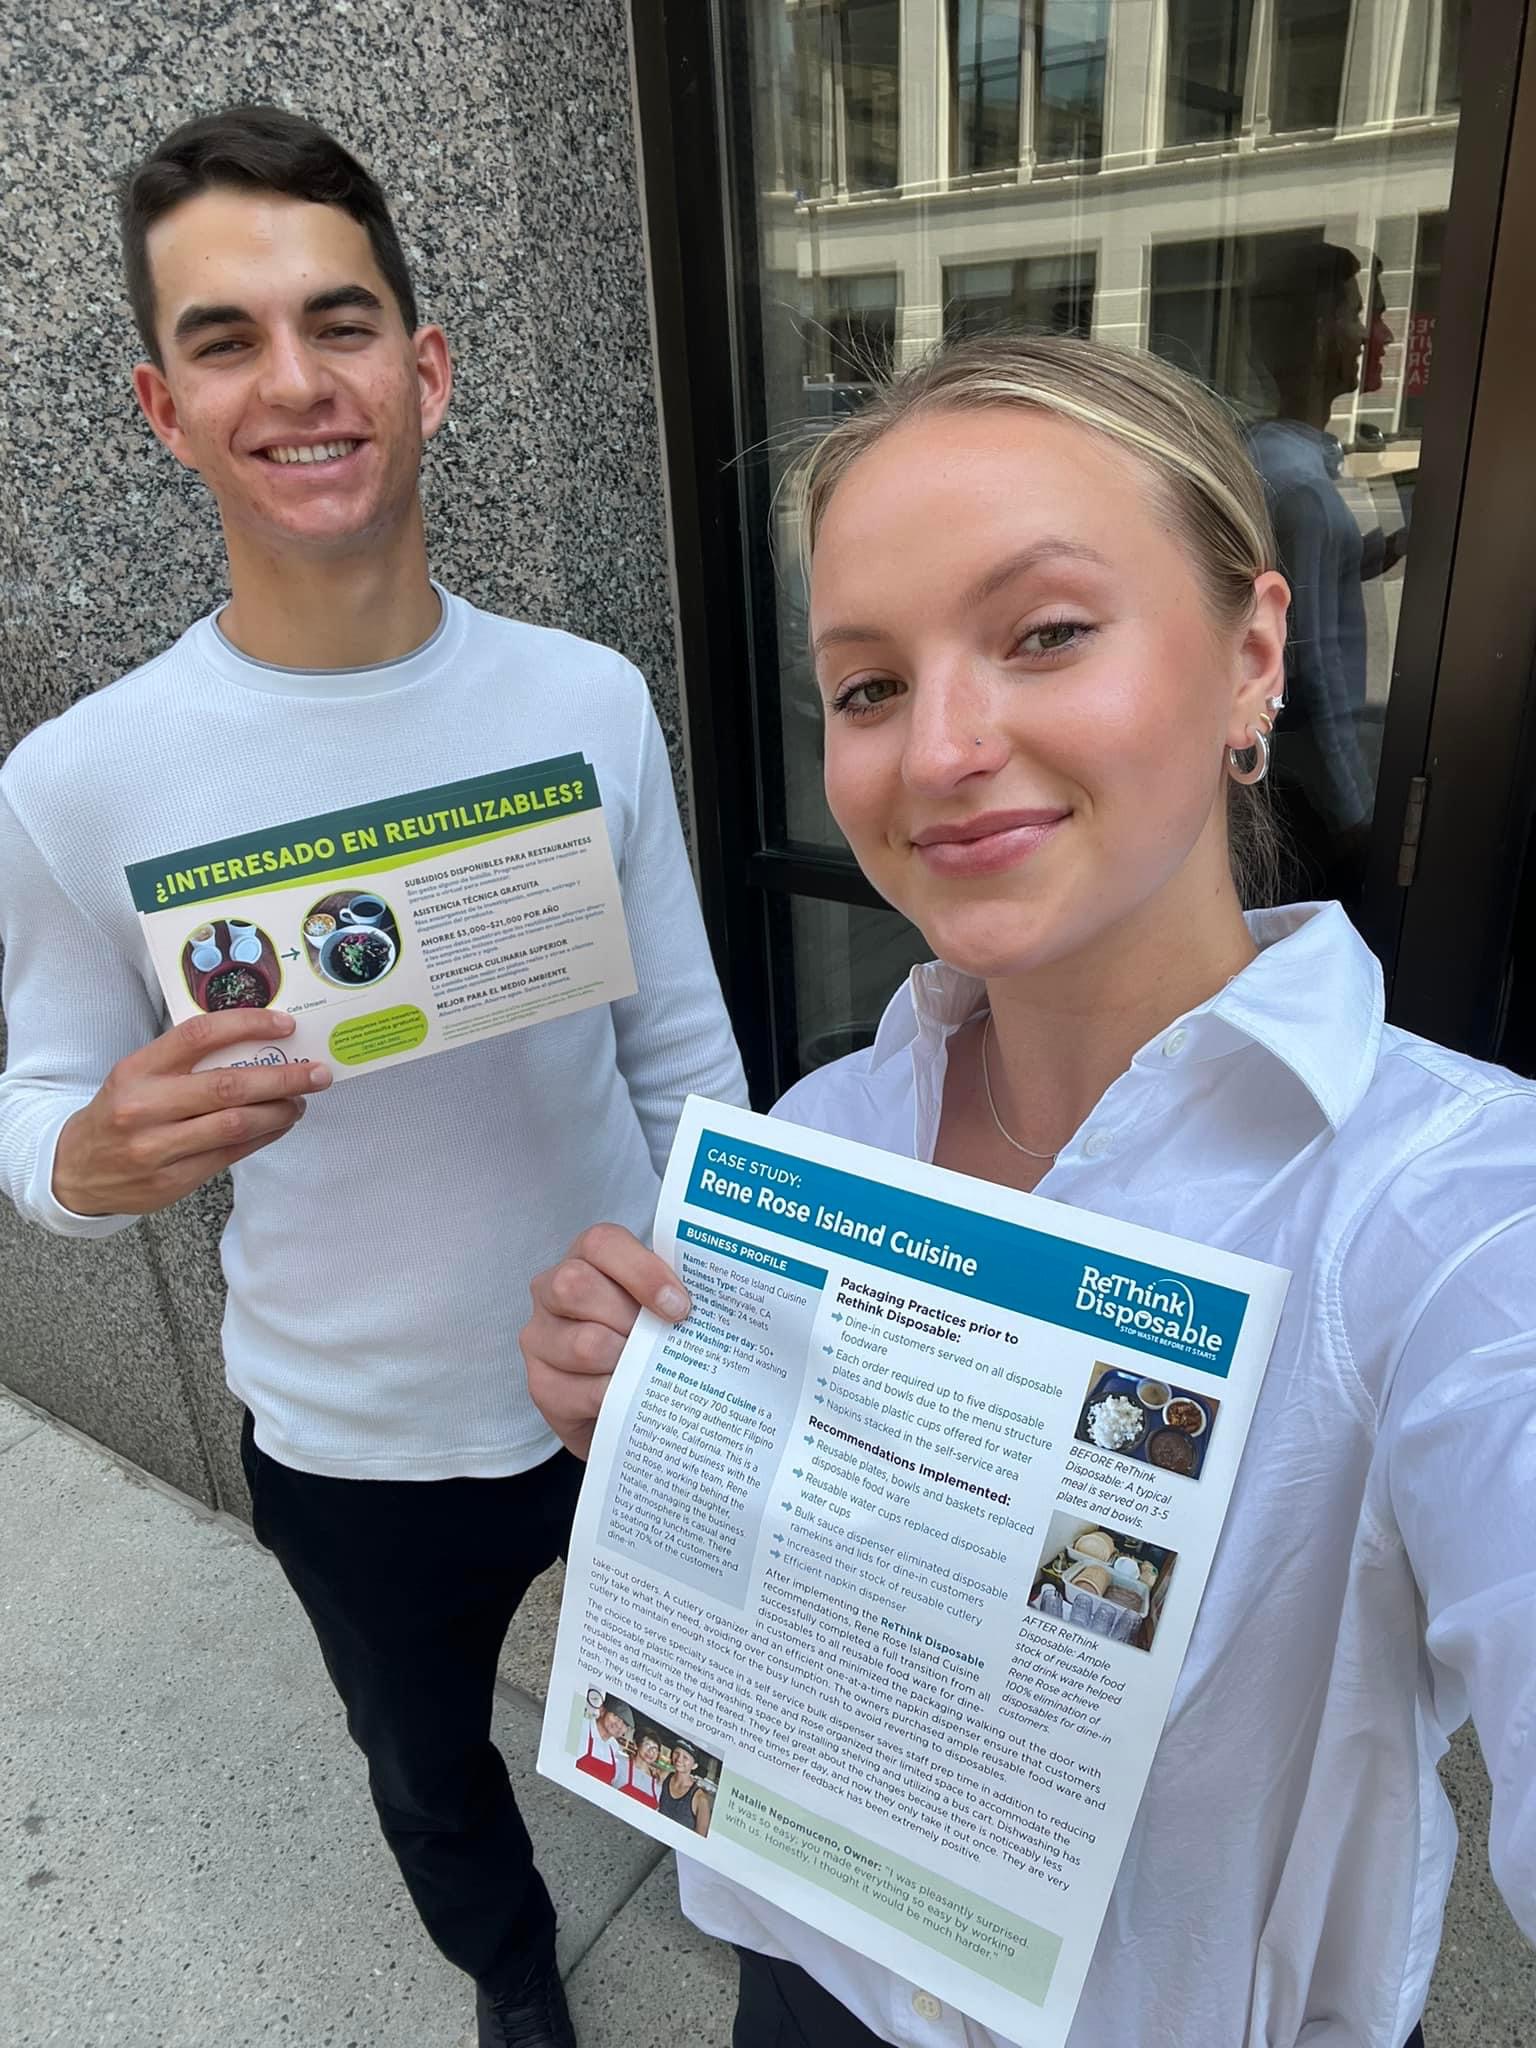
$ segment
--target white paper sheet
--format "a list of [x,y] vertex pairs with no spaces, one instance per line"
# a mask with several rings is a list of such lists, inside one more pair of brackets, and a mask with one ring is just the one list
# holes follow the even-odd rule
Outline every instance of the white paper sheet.
[[[250,1011],[251,1040],[204,1059],[203,1067],[326,1061],[340,1080],[632,995],[636,988],[617,876],[594,771],[583,756],[569,755],[272,827],[134,864],[126,873],[172,1022],[231,1007]],[[298,1028],[281,1040],[263,1032],[263,1011],[288,1010]]]
[[[929,1990],[1021,2048],[1060,2048],[1069,2029],[1201,1599],[1289,1281],[1272,1267],[695,1098],[682,1118],[659,1205],[654,1243],[689,1286],[694,1312],[675,1330],[643,1314],[625,1350],[601,1415],[577,1518],[539,1760],[542,1772]],[[694,1752],[694,1774],[666,1775],[675,1742]],[[664,1793],[646,1768],[654,1739]]]

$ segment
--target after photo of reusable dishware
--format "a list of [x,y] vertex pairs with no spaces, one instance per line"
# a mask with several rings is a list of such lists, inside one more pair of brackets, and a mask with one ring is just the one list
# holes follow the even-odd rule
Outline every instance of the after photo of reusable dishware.
[[1127,1533],[1059,1511],[1052,1515],[1037,1565],[1029,1603],[1036,1612],[1142,1651],[1151,1650],[1177,1561],[1177,1553]]
[[361,989],[385,978],[398,963],[402,944],[394,912],[381,896],[366,890],[346,889],[329,893],[311,905],[302,920],[302,936],[311,967],[323,982],[340,989]]

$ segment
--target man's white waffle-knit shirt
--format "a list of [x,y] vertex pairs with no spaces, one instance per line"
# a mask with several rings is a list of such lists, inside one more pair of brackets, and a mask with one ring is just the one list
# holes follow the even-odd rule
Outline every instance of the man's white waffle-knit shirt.
[[645,1237],[677,1115],[688,1091],[743,1103],[743,1076],[705,940],[660,733],[640,674],[612,650],[484,613],[444,592],[442,624],[426,645],[396,662],[343,672],[281,670],[243,657],[205,617],[164,654],[23,739],[0,773],[0,917],[10,1061],[0,1086],[0,1180],[24,1215],[67,1235],[104,1236],[132,1219],[73,1217],[50,1192],[57,1134],[121,1058],[152,1040],[168,1022],[123,871],[127,863],[315,814],[567,753],[582,752],[595,767],[620,880],[639,993],[624,1000],[345,1082],[314,1098],[297,1128],[235,1167],[235,1210],[221,1249],[229,1290],[223,1342],[230,1389],[253,1410],[257,1443],[278,1461],[315,1474],[419,1480],[518,1473],[558,1447],[528,1396],[516,1334],[528,1311],[528,1281],[592,1221],[616,1220]]

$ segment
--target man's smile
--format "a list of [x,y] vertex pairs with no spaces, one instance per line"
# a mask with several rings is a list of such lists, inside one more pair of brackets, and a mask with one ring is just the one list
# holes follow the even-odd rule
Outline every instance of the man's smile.
[[349,458],[364,444],[357,438],[337,438],[328,441],[275,443],[255,451],[261,459],[283,466],[324,464],[331,465]]

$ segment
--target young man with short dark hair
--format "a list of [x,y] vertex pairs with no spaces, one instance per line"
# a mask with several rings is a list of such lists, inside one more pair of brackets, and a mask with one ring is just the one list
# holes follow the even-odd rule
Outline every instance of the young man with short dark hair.
[[[430,1934],[476,1982],[485,2048],[563,2048],[574,2040],[554,1960],[554,1913],[489,1728],[498,1652],[521,1593],[564,1549],[580,1473],[529,1402],[517,1342],[530,1278],[596,1213],[646,1230],[678,1110],[690,1090],[740,1102],[742,1075],[704,940],[659,730],[637,672],[605,648],[477,611],[430,581],[418,482],[422,448],[447,413],[452,371],[442,330],[420,323],[400,243],[375,181],[323,130],[274,108],[235,108],[177,129],[126,180],[121,207],[126,277],[148,358],[133,372],[137,399],[160,441],[210,486],[224,527],[233,595],[158,658],[23,740],[0,775],[0,916],[11,1061],[0,1087],[0,1173],[22,1213],[67,1235],[104,1236],[234,1166],[236,1206],[224,1243],[227,1378],[247,1409],[243,1448],[257,1528],[304,1604],[364,1755],[382,1825]],[[193,1071],[202,1057],[250,1035],[238,1010],[170,1029],[123,874],[127,863],[292,819],[577,751],[595,766],[619,872],[639,994],[329,1089],[327,1071],[295,1063]]]

